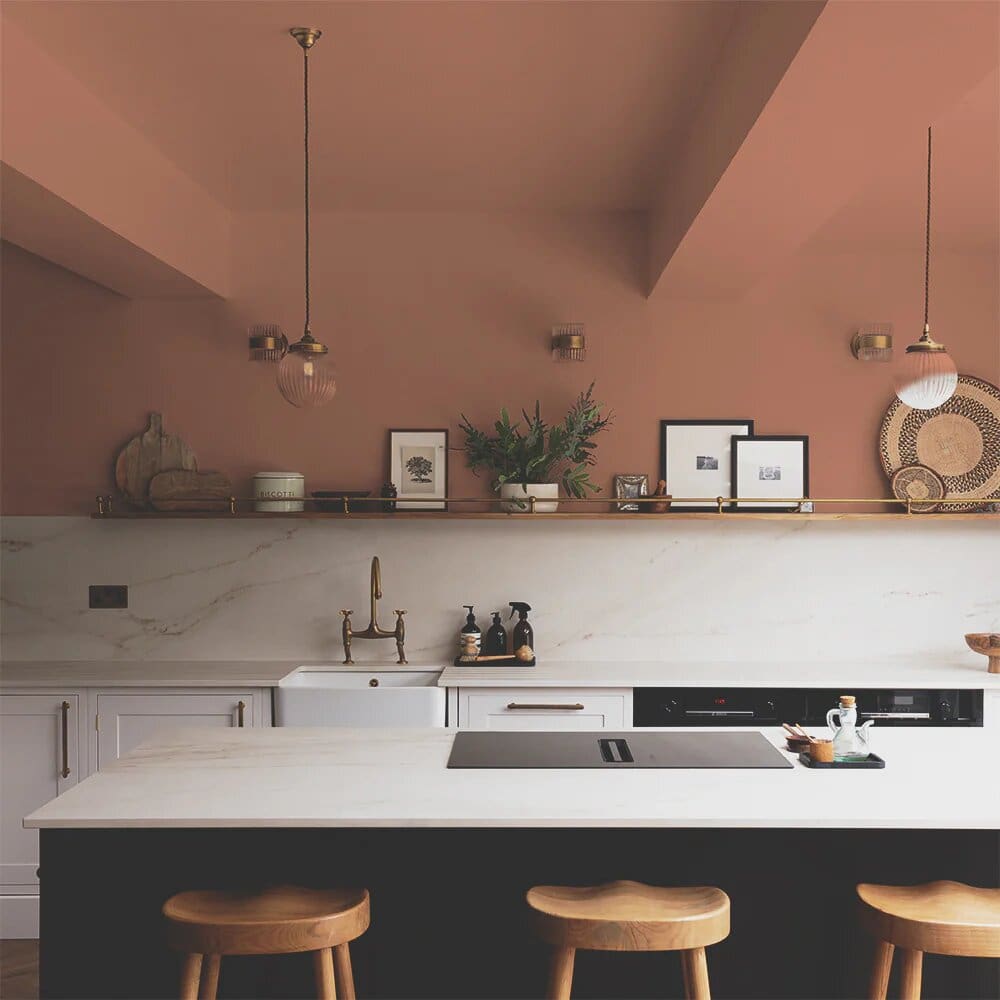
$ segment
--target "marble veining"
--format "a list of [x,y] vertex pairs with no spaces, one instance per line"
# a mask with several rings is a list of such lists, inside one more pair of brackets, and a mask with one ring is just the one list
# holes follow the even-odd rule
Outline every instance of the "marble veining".
[[[464,603],[473,602],[485,629],[491,611],[517,599],[531,602],[539,657],[546,661],[783,662],[963,657],[963,632],[1000,629],[1000,591],[994,570],[1000,559],[1000,534],[995,521],[922,524],[895,522],[614,522],[270,521],[102,522],[84,518],[16,517],[2,524],[2,641],[5,660],[288,660],[340,662],[339,608],[367,609],[368,564],[373,553],[381,556],[386,607],[407,607],[407,653],[412,661],[446,662],[453,656]],[[128,583],[131,607],[126,611],[90,611],[86,587],[92,583]],[[357,649],[358,658],[379,658],[377,650]]]

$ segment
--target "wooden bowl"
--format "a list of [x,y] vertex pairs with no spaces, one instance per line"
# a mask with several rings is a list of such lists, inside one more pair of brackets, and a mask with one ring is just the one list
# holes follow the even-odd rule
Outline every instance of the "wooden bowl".
[[971,633],[965,635],[965,639],[970,649],[988,657],[988,672],[1000,675],[1000,633]]
[[794,738],[789,735],[786,739],[786,746],[789,751],[794,753],[809,752],[810,741],[804,738]]

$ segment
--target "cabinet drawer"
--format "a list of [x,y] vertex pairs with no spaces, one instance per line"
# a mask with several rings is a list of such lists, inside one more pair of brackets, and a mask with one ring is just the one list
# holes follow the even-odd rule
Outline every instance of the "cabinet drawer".
[[506,689],[462,689],[459,696],[459,728],[509,730],[586,730],[631,728],[629,707],[631,691],[617,689],[510,688]]
[[97,699],[97,768],[103,767],[164,730],[182,727],[221,727],[252,726],[256,714],[255,695],[247,691],[205,692],[179,694],[164,692],[98,694]]

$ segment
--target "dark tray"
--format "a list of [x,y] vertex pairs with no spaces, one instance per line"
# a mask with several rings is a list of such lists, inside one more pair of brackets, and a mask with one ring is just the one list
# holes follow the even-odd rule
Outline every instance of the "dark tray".
[[534,657],[529,661],[522,661],[513,656],[508,657],[500,660],[493,660],[483,663],[467,662],[463,662],[460,655],[453,661],[455,666],[470,667],[505,667],[509,666],[526,667],[531,667],[535,666],[537,661]]
[[883,758],[871,753],[866,759],[857,761],[815,762],[807,752],[798,754],[799,761],[806,767],[817,769],[881,769],[886,766]]

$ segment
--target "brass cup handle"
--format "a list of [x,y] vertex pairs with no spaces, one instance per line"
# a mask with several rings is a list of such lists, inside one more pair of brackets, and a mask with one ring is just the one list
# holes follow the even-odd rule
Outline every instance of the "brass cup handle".
[[70,776],[71,772],[69,766],[68,731],[68,717],[71,704],[67,701],[63,701],[60,708],[61,712],[62,763],[60,774],[62,778],[66,778]]
[[240,700],[237,705],[237,724],[239,728],[244,728],[244,723],[245,711],[246,705],[244,701]]
[[545,704],[521,703],[511,702],[506,706],[507,710],[560,710],[577,711],[584,710],[585,706],[581,703],[565,704]]

